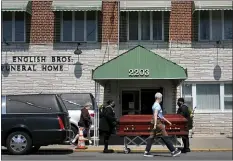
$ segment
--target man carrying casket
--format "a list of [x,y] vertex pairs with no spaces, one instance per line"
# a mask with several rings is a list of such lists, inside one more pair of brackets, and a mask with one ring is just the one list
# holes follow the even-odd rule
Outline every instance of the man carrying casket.
[[154,141],[154,140],[158,133],[160,133],[162,134],[161,138],[167,147],[170,151],[172,156],[176,156],[182,153],[181,152],[181,151],[175,148],[174,147],[171,141],[169,140],[168,135],[165,129],[165,125],[161,122],[164,121],[168,122],[167,123],[171,125],[171,124],[167,119],[163,117],[162,110],[160,104],[162,101],[162,94],[160,93],[156,93],[155,96],[155,102],[152,107],[153,115],[153,129],[150,134],[147,144],[144,154],[145,157],[153,157],[152,153],[151,155],[150,153],[151,147]]
[[[177,114],[180,114],[188,120],[188,128],[191,129],[192,129],[193,123],[191,116],[191,112],[189,108],[190,107],[187,107],[184,103],[184,98],[180,98],[177,100],[177,104],[179,107],[177,111]],[[183,135],[182,139],[184,146],[183,150],[182,148],[182,153],[190,152],[189,143],[189,139],[188,135],[184,136]]]

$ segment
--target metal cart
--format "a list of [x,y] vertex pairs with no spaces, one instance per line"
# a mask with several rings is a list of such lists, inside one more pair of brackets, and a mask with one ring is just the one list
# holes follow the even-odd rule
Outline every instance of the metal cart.
[[[140,136],[134,135],[136,136],[130,135],[132,136],[123,136],[124,138],[124,149],[123,149],[125,154],[127,154],[131,152],[131,149],[127,146],[132,145],[137,145],[135,146],[146,145],[147,143],[148,138],[149,140],[149,136]],[[171,140],[176,148],[181,147],[183,147],[183,143],[181,138],[174,136],[170,136],[171,138]],[[165,146],[161,138],[161,136],[157,136],[159,137],[156,137],[153,145],[160,145]]]

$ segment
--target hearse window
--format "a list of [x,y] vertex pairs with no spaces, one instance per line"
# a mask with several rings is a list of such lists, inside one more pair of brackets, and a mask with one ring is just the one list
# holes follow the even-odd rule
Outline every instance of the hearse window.
[[[68,110],[81,110],[85,104],[85,103],[90,102],[93,104],[93,101],[90,94],[88,93],[81,93],[83,94],[79,93],[77,94],[73,93],[75,94],[62,94],[60,95],[65,105]],[[93,106],[90,108],[93,109]]]
[[1,99],[1,114],[6,114],[6,96],[2,96]]
[[16,96],[7,96],[6,102],[7,106],[7,113],[45,113],[60,112],[59,106],[57,101],[56,99],[56,95],[18,95]]
[[65,104],[60,96],[61,95],[57,95],[57,98],[59,106],[61,111],[64,112],[68,113],[68,111]]

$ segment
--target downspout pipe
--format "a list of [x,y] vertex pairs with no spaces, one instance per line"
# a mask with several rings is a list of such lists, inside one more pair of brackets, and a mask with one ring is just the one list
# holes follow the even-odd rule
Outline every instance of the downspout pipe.
[[120,35],[120,1],[118,1],[118,48],[117,55],[119,55],[119,51],[120,47],[119,49],[120,37],[119,39]]

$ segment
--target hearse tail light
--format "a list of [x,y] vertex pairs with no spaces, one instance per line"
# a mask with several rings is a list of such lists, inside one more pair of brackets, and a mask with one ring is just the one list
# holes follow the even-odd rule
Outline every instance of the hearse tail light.
[[58,116],[59,125],[60,129],[64,130],[65,129],[62,119]]
[[90,115],[91,117],[95,117],[93,116],[96,114],[92,113]]

